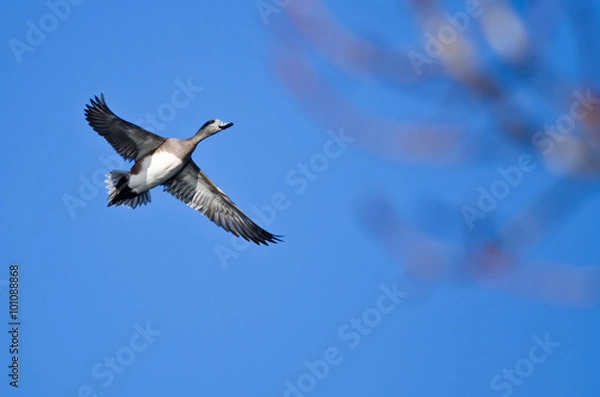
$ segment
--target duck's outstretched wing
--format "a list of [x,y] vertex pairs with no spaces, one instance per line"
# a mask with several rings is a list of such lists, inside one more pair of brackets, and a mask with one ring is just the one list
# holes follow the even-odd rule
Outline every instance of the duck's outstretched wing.
[[108,141],[119,154],[126,160],[137,160],[152,152],[162,144],[166,139],[118,117],[109,109],[104,98],[102,93],[100,99],[97,96],[89,101],[92,103],[87,105],[84,111],[86,119],[91,127]]
[[205,175],[194,162],[190,161],[177,175],[164,184],[165,190],[191,207],[201,212],[218,225],[235,235],[258,244],[276,243],[281,241],[282,236],[274,235],[261,228],[239,209],[228,196]]

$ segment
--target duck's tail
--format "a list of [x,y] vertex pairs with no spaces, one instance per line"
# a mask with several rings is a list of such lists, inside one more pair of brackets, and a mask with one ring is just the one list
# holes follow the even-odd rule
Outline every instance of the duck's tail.
[[128,207],[135,208],[139,205],[145,205],[151,202],[150,192],[146,191],[138,194],[134,192],[129,188],[128,183],[130,176],[129,172],[118,170],[112,170],[107,176],[106,182],[109,195],[108,200],[109,201],[108,205],[109,207],[113,205],[118,206],[123,205]]

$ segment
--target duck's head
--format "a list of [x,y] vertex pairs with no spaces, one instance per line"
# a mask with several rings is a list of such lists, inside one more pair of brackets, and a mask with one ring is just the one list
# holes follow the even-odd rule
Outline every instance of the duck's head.
[[213,119],[208,121],[200,128],[198,132],[204,134],[202,135],[208,136],[233,126],[233,122],[225,122],[218,119]]
[[197,145],[201,141],[210,136],[218,132],[233,126],[233,122],[225,122],[217,119],[213,119],[206,122],[197,132],[190,140]]

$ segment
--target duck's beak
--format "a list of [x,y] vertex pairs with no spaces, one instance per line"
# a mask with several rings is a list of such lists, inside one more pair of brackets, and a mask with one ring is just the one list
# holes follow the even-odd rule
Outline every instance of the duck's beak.
[[221,122],[220,126],[219,126],[221,130],[227,129],[228,128],[234,125],[233,124],[232,122]]

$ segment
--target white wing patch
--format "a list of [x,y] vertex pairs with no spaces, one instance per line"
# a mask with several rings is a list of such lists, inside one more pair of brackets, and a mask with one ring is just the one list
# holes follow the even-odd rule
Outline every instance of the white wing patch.
[[159,152],[143,159],[141,166],[141,171],[136,175],[132,174],[129,181],[129,187],[137,194],[150,189],[166,181],[176,174],[182,168],[183,164],[182,160],[178,157],[168,152]]

